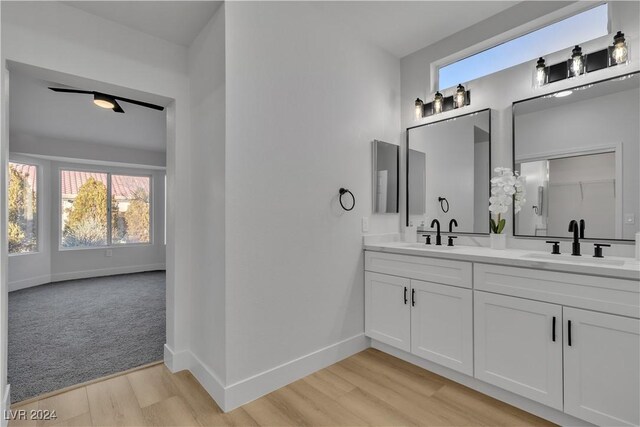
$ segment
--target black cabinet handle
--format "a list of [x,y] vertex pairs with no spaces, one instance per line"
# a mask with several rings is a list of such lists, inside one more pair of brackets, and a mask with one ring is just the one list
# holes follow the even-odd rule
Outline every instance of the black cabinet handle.
[[571,320],[568,320],[568,346],[571,346],[572,344],[572,335],[571,331],[572,327],[572,323]]
[[415,289],[412,289],[412,306],[415,306]]
[[408,303],[408,299],[407,294],[408,290],[407,287],[404,287],[404,304],[406,305]]
[[552,321],[552,341],[555,342],[556,340],[556,318],[557,317],[553,316]]

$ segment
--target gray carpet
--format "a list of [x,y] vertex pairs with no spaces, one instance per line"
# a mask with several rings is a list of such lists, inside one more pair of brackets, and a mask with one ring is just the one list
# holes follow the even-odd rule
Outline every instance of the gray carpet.
[[11,386],[11,401],[16,402],[48,392],[163,359],[163,346],[166,340],[165,323],[165,272],[149,272],[69,281],[39,286],[9,293],[8,381]]

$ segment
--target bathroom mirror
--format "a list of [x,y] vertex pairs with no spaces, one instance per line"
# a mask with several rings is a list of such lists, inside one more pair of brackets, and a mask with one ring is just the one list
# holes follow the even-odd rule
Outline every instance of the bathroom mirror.
[[373,180],[373,186],[374,192],[373,196],[375,213],[398,213],[399,201],[399,146],[381,141],[375,140],[373,143],[373,169],[374,173]]
[[487,109],[407,129],[407,225],[412,224],[418,227],[418,232],[429,230],[432,219],[438,219],[444,232],[446,231],[450,220],[455,218],[459,226],[453,230],[455,234],[463,233],[484,234],[489,233],[489,203],[491,164],[491,111]]
[[513,103],[513,140],[514,168],[526,177],[527,202],[520,213],[514,217],[514,235],[547,238],[569,238],[568,225],[572,219],[584,219],[586,223],[584,237],[588,239],[633,240],[639,229],[640,167],[640,110],[639,73],[634,73]]

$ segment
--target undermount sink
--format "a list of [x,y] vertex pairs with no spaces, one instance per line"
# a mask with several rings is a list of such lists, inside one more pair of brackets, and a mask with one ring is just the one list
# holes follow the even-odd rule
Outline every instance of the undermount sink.
[[455,246],[449,246],[443,245],[439,246],[434,244],[428,245],[427,245],[423,243],[413,243],[404,242],[396,244],[401,247],[406,247],[415,249],[436,250],[450,250],[455,248]]
[[595,258],[590,255],[576,256],[565,254],[561,254],[557,255],[545,253],[529,253],[523,255],[523,258],[529,258],[560,261],[569,262],[579,264],[595,264],[602,265],[621,266],[626,263],[622,260],[611,259],[603,258]]

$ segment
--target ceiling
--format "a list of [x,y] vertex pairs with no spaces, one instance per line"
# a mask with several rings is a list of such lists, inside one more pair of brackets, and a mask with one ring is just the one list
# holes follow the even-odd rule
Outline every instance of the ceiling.
[[[153,110],[125,102],[118,101],[126,113],[122,114],[95,106],[91,95],[58,93],[49,90],[48,86],[64,87],[64,86],[22,74],[16,73],[11,75],[10,84],[10,129],[12,134],[24,134],[71,141],[78,141],[90,144],[102,144],[157,151],[166,151],[166,114],[162,111]],[[88,87],[82,89],[95,90]]]
[[201,30],[209,21],[217,9],[224,2],[220,1],[63,1],[67,5],[81,9],[92,14],[179,45],[189,46]]
[[519,3],[519,1],[331,1],[312,3],[324,11],[332,20],[343,23],[361,36],[400,58],[432,44],[494,15]]

